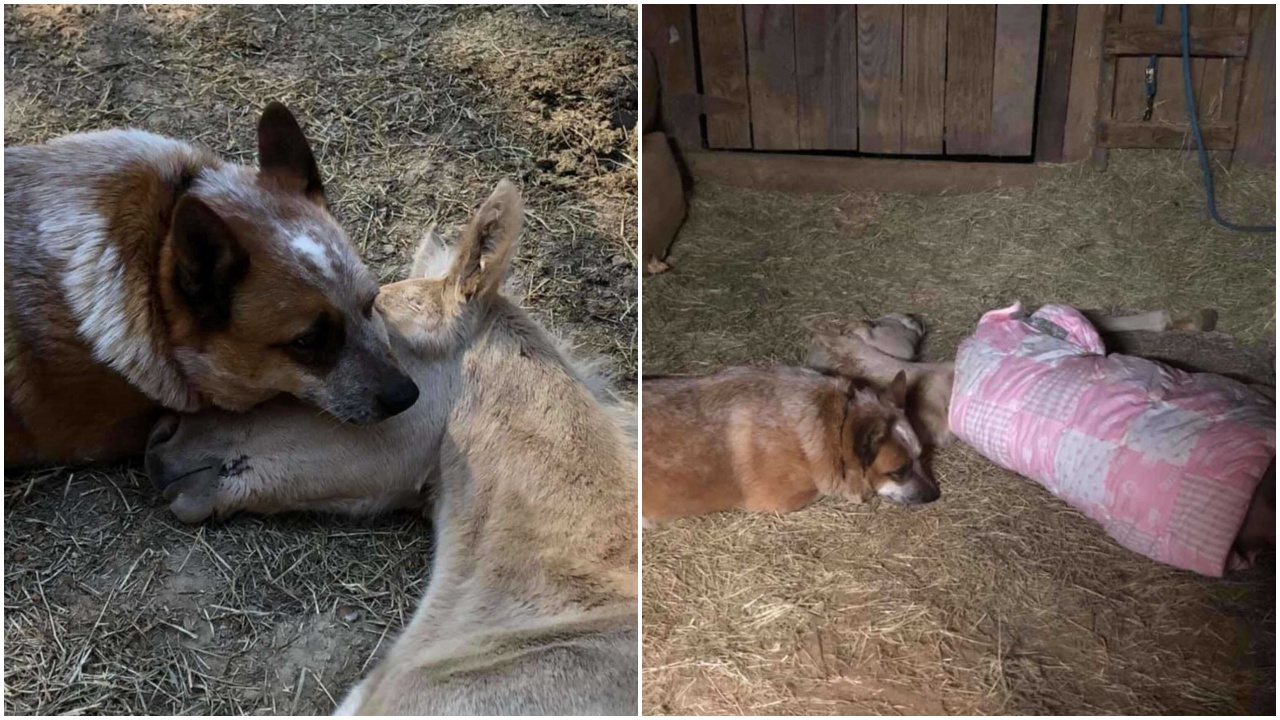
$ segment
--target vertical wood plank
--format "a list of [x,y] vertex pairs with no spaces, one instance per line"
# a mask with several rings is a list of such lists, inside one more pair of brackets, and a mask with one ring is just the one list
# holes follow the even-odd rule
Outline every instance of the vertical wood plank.
[[[1222,83],[1223,87],[1221,101],[1216,117],[1218,121],[1234,125],[1238,119],[1246,58],[1228,58],[1224,63]],[[1234,7],[1234,22],[1228,22],[1226,18],[1221,18],[1224,24],[1245,30],[1250,27],[1252,7],[1247,5],[1227,6]],[[1213,160],[1221,164],[1229,166],[1233,159],[1233,153],[1229,151],[1216,151],[1211,153]]]
[[795,53],[798,99],[798,124],[799,144],[802,149],[843,150],[857,150],[857,114],[856,13],[853,5],[795,5],[794,9],[796,46]]
[[[1116,83],[1118,63],[1111,61],[1104,57],[1100,65],[1099,79],[1096,88],[1097,98],[1097,114],[1094,120],[1094,141],[1091,153],[1092,165],[1098,169],[1104,169],[1108,159],[1108,150],[1096,144],[1096,130],[1098,122],[1113,117],[1114,104],[1116,99]],[[1103,27],[1113,26],[1120,22],[1123,7],[1119,5],[1105,5],[1104,10]]]
[[[1186,106],[1186,93],[1180,56],[1158,58],[1158,85],[1153,112],[1152,121],[1168,125],[1190,126]],[[1162,27],[1174,29],[1180,28],[1180,5],[1165,5]],[[1197,60],[1192,58],[1193,88],[1195,81],[1195,67]]]
[[[1207,58],[1191,58],[1193,87],[1200,119],[1207,118],[1211,108],[1207,101],[1205,84],[1207,65]],[[1191,28],[1208,28],[1213,26],[1213,22],[1215,7],[1211,5],[1194,4],[1189,7],[1189,20]],[[1172,16],[1174,23],[1173,27],[1180,27],[1180,7],[1175,5]],[[1181,61],[1179,57],[1178,80],[1181,81]],[[1166,19],[1169,19],[1169,10],[1166,8]]]
[[997,6],[992,89],[991,129],[987,144],[987,153],[999,156],[1026,156],[1032,153],[1037,73],[1039,54],[1042,7],[1038,5],[1017,5],[1005,4]]
[[[1141,121],[1145,105],[1144,99],[1145,73],[1149,58],[1142,56],[1130,56],[1116,58],[1114,101],[1110,118],[1119,121]],[[1120,13],[1119,24],[1126,26],[1154,27],[1155,10],[1153,5],[1122,5]]]
[[1098,87],[1101,71],[1104,22],[1106,15],[1106,5],[1078,5],[1067,105],[1067,118],[1064,130],[1062,161],[1074,162],[1088,159],[1095,143],[1098,108]]
[[857,33],[859,144],[861,151],[869,153],[900,153],[902,148],[902,5],[863,5],[857,7]]
[[1276,51],[1275,5],[1255,5],[1252,9],[1250,49],[1246,62],[1242,99],[1239,108],[1236,143],[1233,162],[1241,161],[1258,165],[1275,167],[1276,115],[1275,97],[1276,81],[1275,71]]
[[1069,87],[1072,69],[1072,58],[1077,16],[1077,5],[1047,5],[1046,10],[1044,41],[1040,75],[1040,98],[1036,114],[1035,161],[1056,163],[1064,161],[1064,144],[1068,110]]
[[[1216,118],[1224,121],[1234,123],[1238,118],[1245,66],[1247,59],[1243,58],[1227,58],[1224,63],[1223,94],[1220,108]],[[1252,7],[1247,5],[1236,5],[1235,10],[1234,28],[1245,30],[1250,29]]]
[[[1205,61],[1202,80],[1197,97],[1202,120],[1214,120],[1221,117],[1226,66],[1226,58],[1212,58]],[[1236,5],[1216,5],[1211,7],[1211,16],[1210,25],[1214,27],[1233,27],[1236,16]]]
[[912,154],[939,154],[943,153],[947,31],[947,10],[945,5],[906,5],[903,9],[903,113],[902,152]]
[[702,147],[701,132],[698,120],[697,87],[690,5],[644,5],[642,12],[642,45],[651,52],[657,69],[660,91],[660,119],[669,135],[684,149],[696,149]]
[[750,5],[744,7],[748,60],[748,79],[754,147],[759,150],[794,150],[799,148],[798,135],[798,104],[796,80],[794,20],[793,6],[788,5]]
[[698,34],[706,121],[707,145],[711,148],[751,148],[750,107],[746,73],[747,61],[741,5],[705,5],[697,5]]
[[995,34],[995,5],[949,5],[948,12],[947,76],[945,102],[945,128],[946,153],[951,155],[984,154],[988,151],[992,116]]

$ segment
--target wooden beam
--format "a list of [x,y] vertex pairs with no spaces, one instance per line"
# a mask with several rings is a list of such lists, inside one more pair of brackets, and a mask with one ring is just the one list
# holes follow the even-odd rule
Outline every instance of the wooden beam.
[[795,58],[794,7],[789,5],[750,5],[744,7],[753,143],[754,149],[777,150],[799,150],[798,97]]
[[[1101,121],[1098,130],[1098,146],[1106,148],[1132,148],[1171,149],[1194,148],[1194,140],[1187,125],[1169,125],[1144,122]],[[1230,150],[1234,145],[1236,128],[1230,124],[1208,124],[1201,122],[1201,131],[1207,150]]]
[[903,89],[902,152],[912,154],[943,154],[947,27],[947,9],[945,5],[917,4],[903,6]]
[[1038,5],[1020,5],[1006,4],[997,6],[995,28],[994,69],[992,84],[991,124],[986,149],[987,154],[998,156],[1031,156],[1033,148],[1033,124],[1035,116],[1037,67],[1040,50],[1042,7]]
[[1275,68],[1276,52],[1275,5],[1257,5],[1252,7],[1252,39],[1250,51],[1246,64],[1242,99],[1240,104],[1237,127],[1236,148],[1233,160],[1271,167],[1275,166],[1276,114],[1275,93],[1276,83]]
[[[1222,89],[1219,108],[1210,114],[1210,119],[1228,123],[1237,123],[1241,97],[1246,59],[1236,58],[1209,62],[1210,64],[1217,62],[1223,64]],[[1252,9],[1247,5],[1225,6],[1226,11],[1215,10],[1215,21],[1224,24],[1233,24],[1237,28],[1249,30]],[[1225,166],[1231,166],[1234,152],[1218,152],[1213,154],[1214,161]],[[1237,145],[1239,141],[1239,128],[1237,124]]]
[[660,100],[660,120],[668,134],[675,139],[682,150],[699,149],[702,145],[698,113],[696,70],[694,60],[694,41],[689,5],[648,5],[643,8],[642,45],[651,52],[658,73]]
[[1082,161],[1090,157],[1094,144],[1098,104],[1097,84],[1103,59],[1101,54],[1105,13],[1105,5],[1079,5],[1072,51],[1071,71],[1067,102],[1067,114],[1063,137],[1062,162]]
[[[1180,46],[1180,7],[1176,5],[1165,5],[1162,29],[1174,29],[1179,32],[1178,54],[1159,57],[1157,61],[1157,90],[1154,100],[1151,121],[1158,124],[1189,125]],[[1145,94],[1141,84],[1133,90],[1118,87],[1117,92],[1135,92],[1139,98]],[[1193,90],[1196,82],[1195,65],[1197,60],[1194,56],[1191,61],[1193,76]],[[1137,59],[1144,67],[1148,60],[1145,54]],[[1192,27],[1191,34],[1202,28]]]
[[[1117,26],[1108,28],[1104,40],[1104,54],[1108,56],[1182,56],[1182,44],[1179,20],[1176,16],[1170,20],[1166,13],[1165,25],[1148,27],[1134,26]],[[1189,34],[1191,55],[1197,57],[1243,57],[1248,54],[1249,34],[1233,28],[1191,27]]]
[[992,126],[993,90],[996,19],[996,7],[992,5],[948,5],[947,73],[945,105],[945,150],[948,155],[980,155],[988,152]]
[[978,191],[1002,187],[1030,185],[1050,173],[1053,167],[1021,163],[975,163],[940,160],[904,160],[880,158],[729,152],[690,152],[684,156],[695,181],[708,181],[735,186],[797,192],[835,193],[866,190],[934,195]]
[[705,113],[708,146],[712,148],[751,148],[750,113],[746,68],[746,53],[741,5],[697,5],[699,45],[704,95],[709,99],[714,98],[726,100],[723,111]]
[[1077,21],[1077,5],[1047,5],[1044,38],[1044,47],[1040,72],[1040,94],[1036,116],[1038,124],[1036,135],[1034,155],[1037,162],[1062,162],[1064,158],[1064,144],[1067,120],[1074,39]]
[[[1095,127],[1111,120],[1114,103],[1118,61],[1111,58],[1102,58],[1100,75],[1097,87],[1097,116],[1095,120]],[[1095,141],[1092,151],[1092,164],[1097,169],[1105,169],[1108,158],[1108,152],[1105,146]],[[1104,27],[1114,27],[1120,22],[1122,5],[1106,5]]]
[[[1145,107],[1145,73],[1149,58],[1136,56],[1116,57],[1104,55],[1103,63],[1115,64],[1115,75],[1112,106],[1110,114],[1099,119],[1111,119],[1121,121],[1135,121],[1143,119]],[[1118,9],[1119,19],[1109,20],[1105,26],[1109,29],[1119,26],[1144,28],[1155,27],[1156,5],[1127,4],[1108,6],[1109,16]]]
[[795,5],[794,10],[796,83],[798,95],[798,126],[799,144],[802,149],[841,150],[858,150],[857,105],[857,47],[855,7],[850,5]]
[[860,150],[869,153],[900,153],[902,148],[902,5],[859,5],[857,9],[858,121]]

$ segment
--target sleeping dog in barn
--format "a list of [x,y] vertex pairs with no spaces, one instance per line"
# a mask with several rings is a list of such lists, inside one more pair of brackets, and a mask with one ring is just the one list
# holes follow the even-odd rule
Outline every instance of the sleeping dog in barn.
[[806,368],[774,367],[770,368],[730,368],[710,376],[648,378],[643,381],[642,515],[647,524],[731,509],[759,512],[792,512],[821,496],[832,495],[861,503],[879,495],[895,502],[914,504],[931,502],[940,496],[936,482],[920,463],[922,445],[905,414],[906,374],[901,372],[880,392],[850,380]]

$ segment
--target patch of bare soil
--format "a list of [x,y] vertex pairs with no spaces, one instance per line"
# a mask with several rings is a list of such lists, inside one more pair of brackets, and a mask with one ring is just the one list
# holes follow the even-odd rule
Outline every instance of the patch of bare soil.
[[[826,502],[784,517],[729,513],[677,522],[643,533],[643,711],[648,714],[1275,714],[1275,556],[1249,572],[1215,580],[1164,567],[1119,547],[1096,526],[1035,483],[1002,470],[963,446],[938,451],[932,462],[943,496],[928,507]],[[1040,185],[950,197],[797,195],[698,185],[688,220],[672,248],[672,271],[645,279],[645,373],[705,373],[730,364],[803,362],[809,342],[806,320],[914,312],[929,326],[927,356],[948,359],[983,311],[1021,300],[1030,307],[1053,301],[1118,311],[1219,309],[1221,333],[1192,347],[1192,360],[1214,353],[1215,369],[1274,379],[1275,236],[1231,234],[1207,223],[1195,168],[1167,155],[1116,153],[1106,174],[1071,166]],[[1274,222],[1275,174],[1239,168],[1220,176],[1220,203],[1231,217]],[[1146,346],[1160,356],[1186,348]]]
[[[511,284],[549,327],[610,362],[619,385],[631,395],[636,371],[636,10],[628,7],[228,6],[5,6],[5,145],[43,141],[70,132],[130,126],[201,143],[240,162],[254,162],[256,116],[269,99],[282,99],[296,114],[314,145],[332,206],[373,271],[384,281],[398,279],[427,226],[462,223],[502,176],[513,179],[524,192],[529,218]],[[5,711],[9,713],[189,714],[328,713],[412,612],[425,583],[430,557],[429,526],[418,518],[395,517],[359,522],[330,517],[239,518],[190,528],[171,518],[139,469],[126,467],[93,472],[58,470],[5,478]]]

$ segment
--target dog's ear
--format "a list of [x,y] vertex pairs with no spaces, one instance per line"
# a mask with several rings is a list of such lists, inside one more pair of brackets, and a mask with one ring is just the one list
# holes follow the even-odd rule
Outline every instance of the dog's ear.
[[885,393],[884,398],[894,407],[900,409],[905,409],[907,394],[907,380],[905,371],[899,370],[890,384]]
[[313,154],[299,124],[291,113],[283,104],[273,101],[266,106],[258,124],[258,144],[260,171],[277,179],[287,187],[303,193],[315,202],[323,204],[325,200],[323,185]]
[[872,466],[881,447],[888,437],[889,427],[888,421],[883,417],[873,415],[855,420],[852,430],[855,454],[864,470]]
[[217,213],[194,195],[183,195],[175,207],[172,224],[171,247],[174,266],[173,281],[176,291],[195,317],[198,326],[205,331],[218,330],[229,322],[235,286],[243,279],[249,268],[249,258],[232,231]]
[[489,295],[498,290],[512,258],[515,245],[523,224],[523,203],[519,192],[513,184],[503,179],[491,195],[481,206],[463,233],[457,255],[447,276],[463,302],[478,295]]

